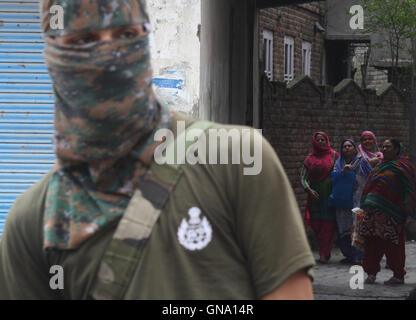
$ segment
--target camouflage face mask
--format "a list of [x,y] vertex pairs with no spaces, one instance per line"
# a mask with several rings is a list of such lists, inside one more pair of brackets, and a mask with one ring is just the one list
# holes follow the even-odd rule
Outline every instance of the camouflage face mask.
[[131,40],[119,40],[108,43],[98,43],[86,48],[63,48],[53,44],[49,41],[45,51],[45,56],[50,74],[54,85],[56,105],[55,123],[56,127],[56,145],[58,158],[62,160],[70,160],[89,161],[115,159],[125,156],[139,140],[143,136],[153,129],[154,124],[159,115],[159,111],[151,90],[152,76],[149,58],[149,50],[147,38],[143,39],[139,38]]
[[[95,42],[79,46],[60,45],[53,39],[46,37],[46,47],[44,53],[55,91],[56,109],[55,121],[56,135],[55,145],[58,158],[64,161],[93,161],[114,160],[127,154],[140,138],[152,130],[159,113],[151,88],[152,76],[148,40],[147,36],[126,40],[122,39],[109,42]],[[82,34],[88,31],[98,31],[102,25],[108,28],[127,27],[135,23],[147,24],[147,17],[143,12],[144,4],[140,1],[79,1],[64,1],[45,1],[50,4],[60,4],[64,9],[65,24],[63,30],[50,30],[47,23],[43,23],[47,35],[55,35],[59,33],[67,35]],[[130,13],[129,8],[134,8],[137,10]]]
[[[147,169],[139,159],[154,143],[153,138],[156,129],[169,126],[169,113],[156,102],[151,88],[152,78],[148,40],[148,36],[129,39],[116,39],[110,42],[99,41],[83,45],[61,45],[49,36],[76,35],[88,32],[147,24],[148,20],[145,10],[145,0],[101,0],[97,1],[83,0],[43,1],[42,10],[42,25],[46,36],[45,58],[53,83],[55,95],[55,150],[57,157],[57,168],[50,181],[45,206],[44,221],[45,225],[44,246],[65,249],[74,249],[101,229],[122,215],[134,191]],[[49,8],[56,4],[64,8],[64,30],[49,29]]]

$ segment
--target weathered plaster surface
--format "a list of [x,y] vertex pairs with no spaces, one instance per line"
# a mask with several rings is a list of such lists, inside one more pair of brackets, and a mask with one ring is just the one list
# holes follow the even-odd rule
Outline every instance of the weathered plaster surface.
[[201,22],[201,0],[149,0],[147,4],[153,31],[150,39],[151,45],[154,84],[154,88],[158,96],[169,104],[173,109],[182,111],[188,114],[196,114],[198,110],[199,89],[200,77],[200,44],[198,36],[198,27]]

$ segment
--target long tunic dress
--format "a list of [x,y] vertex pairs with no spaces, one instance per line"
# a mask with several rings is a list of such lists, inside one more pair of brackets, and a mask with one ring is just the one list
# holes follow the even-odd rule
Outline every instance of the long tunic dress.
[[[329,259],[335,236],[335,209],[328,207],[328,199],[332,190],[331,169],[328,174],[322,181],[314,182],[310,179],[307,167],[304,164],[301,170],[301,184],[305,190],[309,187],[319,193],[319,199],[316,199],[309,194],[307,200],[307,212],[309,216],[307,220],[314,232],[319,244],[320,256]],[[335,162],[335,156],[334,158],[334,164]]]
[[[336,216],[337,230],[339,238],[339,242],[338,244],[344,256],[351,262],[357,262],[362,260],[363,252],[352,245],[351,235],[353,228],[357,225],[358,221],[357,215],[352,213],[351,209],[336,208]],[[367,177],[367,176],[361,174],[360,171],[362,162],[367,160],[360,156],[359,157],[350,162],[345,164],[350,164],[356,168],[352,170],[355,174],[355,179],[353,189],[353,207],[359,207],[362,193]],[[357,162],[361,162],[358,165]],[[334,171],[337,171],[336,167]]]
[[309,187],[314,190],[318,192],[319,196],[319,200],[314,198],[308,194],[308,198],[307,207],[310,215],[310,219],[326,220],[331,221],[335,221],[335,212],[333,208],[328,207],[328,199],[332,191],[332,187],[331,176],[330,171],[325,179],[319,182],[315,182],[311,181],[309,177],[308,170],[304,164],[301,170],[301,184],[305,190]]

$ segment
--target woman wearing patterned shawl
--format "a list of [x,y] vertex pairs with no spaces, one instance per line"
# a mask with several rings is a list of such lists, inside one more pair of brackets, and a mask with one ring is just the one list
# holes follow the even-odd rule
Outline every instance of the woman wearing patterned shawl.
[[[356,145],[352,139],[346,139],[341,144],[340,151],[341,157],[335,162],[335,172],[344,172],[351,171],[355,173],[353,188],[353,207],[359,207],[362,191],[366,181],[367,177],[371,170],[371,166],[365,158],[361,156],[357,149]],[[361,264],[363,252],[357,248],[353,247],[351,243],[351,228],[357,224],[357,216],[351,212],[351,208],[336,208],[336,217],[337,229],[339,237],[339,246],[345,258],[340,263],[355,264]]]
[[363,157],[369,161],[372,167],[380,163],[380,159],[383,159],[383,155],[380,151],[378,146],[376,138],[373,132],[369,131],[364,131],[361,135],[360,139],[361,143],[358,147],[360,153]]
[[404,226],[408,218],[415,215],[416,197],[415,172],[413,166],[404,153],[402,144],[395,139],[390,138],[385,141],[382,148],[384,158],[382,164],[376,166],[369,176],[362,195],[361,206],[364,210],[364,218],[360,234],[365,238],[365,249],[363,261],[363,267],[368,276],[365,283],[372,284],[376,281],[376,275],[380,270],[380,261],[385,253],[388,265],[394,274],[385,284],[404,284],[405,267],[405,235]]
[[313,134],[313,150],[305,159],[301,172],[301,182],[304,189],[307,193],[307,201],[305,217],[305,222],[311,226],[317,238],[320,249],[320,259],[316,262],[321,263],[328,263],[335,235],[335,214],[334,210],[328,207],[328,198],[332,191],[331,184],[331,172],[334,166],[335,161],[339,154],[331,148],[329,138],[325,132],[320,131]]

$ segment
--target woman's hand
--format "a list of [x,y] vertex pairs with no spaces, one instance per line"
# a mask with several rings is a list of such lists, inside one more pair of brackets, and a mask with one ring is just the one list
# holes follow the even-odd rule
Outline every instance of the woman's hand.
[[352,165],[348,164],[346,164],[343,169],[342,173],[344,176],[345,172],[352,170],[350,169],[352,169]]
[[309,187],[307,190],[307,191],[311,196],[317,200],[319,200],[319,194],[318,192],[314,190]]
[[370,161],[371,166],[375,166],[375,165],[379,164],[380,160],[378,157],[374,157],[376,158],[369,159],[369,163]]

